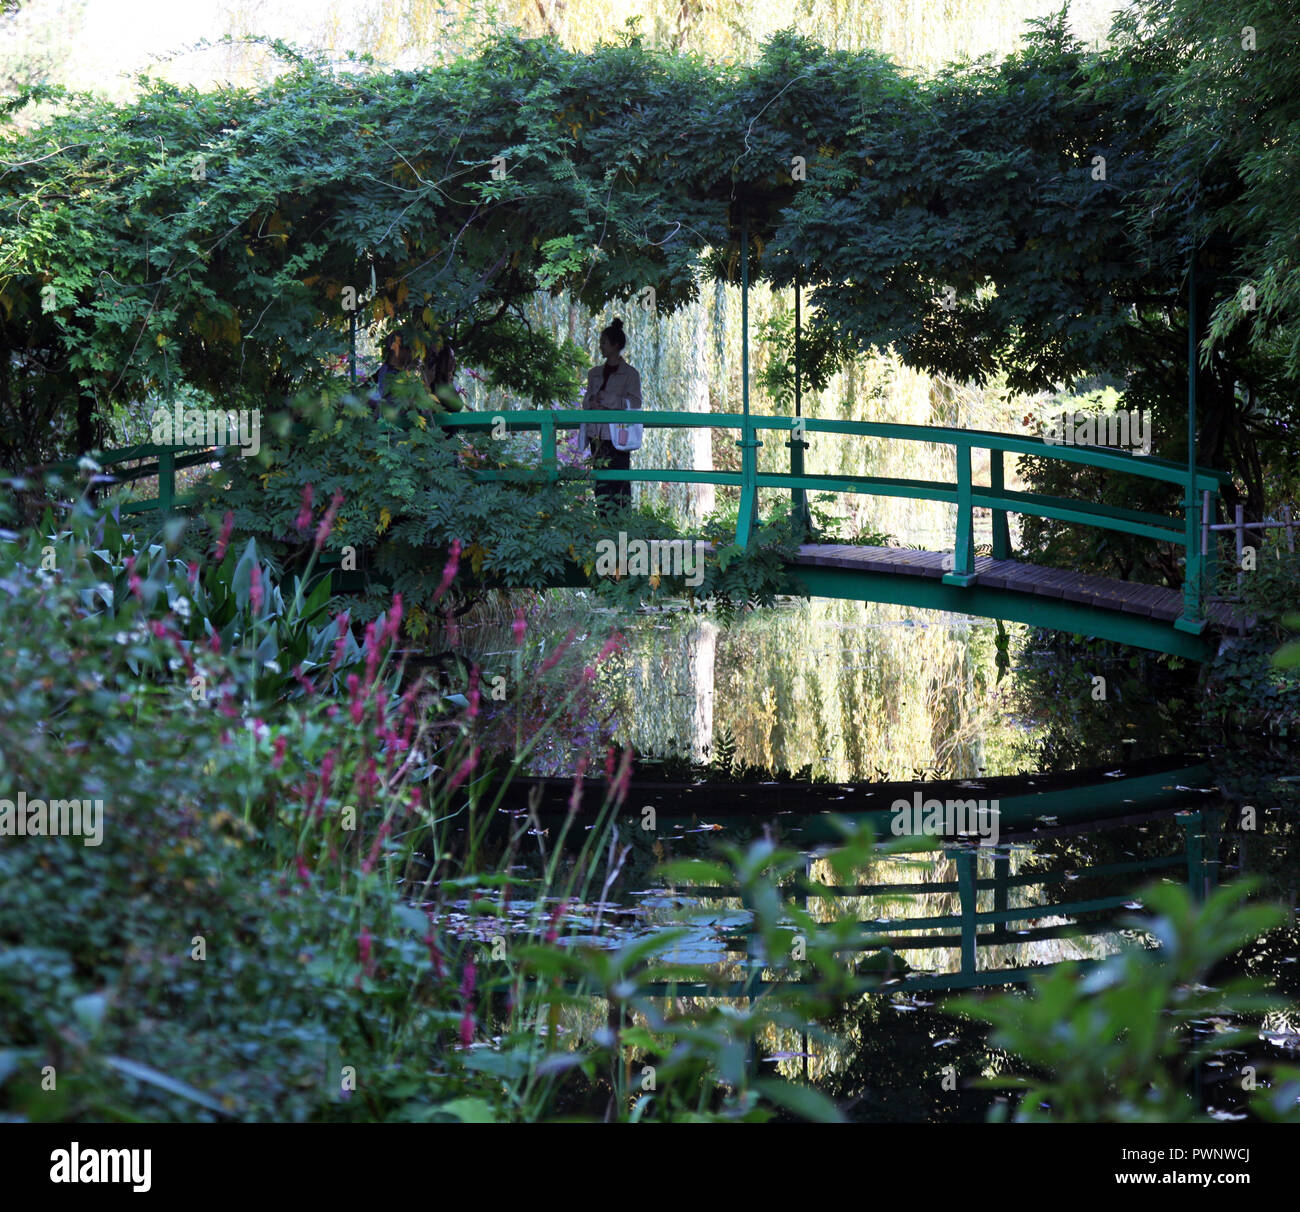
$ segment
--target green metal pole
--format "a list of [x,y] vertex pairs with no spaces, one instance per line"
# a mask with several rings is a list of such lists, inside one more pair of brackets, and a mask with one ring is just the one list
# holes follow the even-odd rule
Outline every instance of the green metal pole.
[[1197,322],[1196,251],[1193,247],[1188,274],[1188,471],[1185,506],[1185,536],[1184,603],[1182,615],[1173,623],[1176,629],[1198,635],[1207,627],[1201,609],[1201,580],[1202,560],[1200,551],[1199,510],[1196,494],[1196,414],[1197,392]]
[[748,546],[754,536],[757,508],[756,453],[761,444],[756,440],[750,421],[749,382],[749,337],[748,314],[749,278],[749,223],[747,209],[742,218],[741,253],[742,285],[742,397],[743,409],[742,438],[738,444],[741,448],[742,478],[737,527],[736,541],[739,546]]
[[168,450],[159,454],[158,495],[158,507],[163,516],[168,516],[172,513],[175,488],[175,450]]
[[[801,432],[798,421],[801,416],[801,273],[796,270],[794,301],[794,397],[796,430]],[[802,540],[808,540],[813,536],[806,489],[799,487],[792,489],[792,515],[797,532]],[[790,450],[790,470],[792,476],[803,476],[805,469],[804,452],[810,444],[801,437],[795,436],[785,444]]]
[[971,466],[971,448],[968,442],[958,439],[955,449],[957,477],[957,523],[952,570],[945,573],[942,579],[945,584],[965,587],[975,583],[973,529],[973,490]]
[[977,965],[976,955],[977,941],[976,933],[977,891],[975,861],[976,855],[968,850],[963,849],[955,852],[958,880],[959,910],[961,925],[961,975],[974,975]]
[[1206,899],[1207,889],[1207,865],[1205,859],[1204,815],[1199,811],[1185,811],[1177,814],[1177,818],[1184,829],[1189,891],[1194,901],[1201,902]]

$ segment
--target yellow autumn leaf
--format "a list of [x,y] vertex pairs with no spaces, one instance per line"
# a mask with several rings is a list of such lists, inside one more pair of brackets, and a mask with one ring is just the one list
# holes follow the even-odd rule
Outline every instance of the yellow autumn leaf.
[[380,512],[380,522],[376,529],[376,534],[381,534],[386,531],[392,520],[390,511],[386,508],[382,508]]

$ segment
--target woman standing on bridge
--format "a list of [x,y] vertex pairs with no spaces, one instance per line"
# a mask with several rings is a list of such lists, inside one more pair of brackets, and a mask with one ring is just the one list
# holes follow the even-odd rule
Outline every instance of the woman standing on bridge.
[[[626,339],[621,319],[616,318],[600,333],[600,352],[606,361],[588,371],[587,389],[579,406],[584,409],[640,409],[642,405],[640,377],[637,370],[621,358]],[[583,424],[578,441],[591,447],[593,467],[620,470],[630,470],[630,451],[615,446],[608,424]],[[598,508],[603,512],[614,506],[631,504],[631,484],[627,482],[598,481],[593,485]]]

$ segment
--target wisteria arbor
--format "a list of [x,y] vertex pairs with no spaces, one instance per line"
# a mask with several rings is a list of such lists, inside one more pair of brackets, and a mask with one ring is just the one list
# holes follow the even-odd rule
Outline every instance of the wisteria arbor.
[[[265,90],[199,94],[154,82],[127,108],[79,99],[50,126],[5,140],[0,185],[0,338],[11,353],[0,397],[11,467],[94,445],[111,404],[186,382],[231,403],[267,401],[319,380],[346,346],[350,323],[401,326],[417,345],[448,338],[496,383],[539,402],[569,395],[582,353],[528,327],[519,305],[535,292],[567,290],[595,310],[628,299],[668,312],[694,296],[702,276],[737,280],[741,231],[749,231],[752,277],[810,292],[803,372],[816,376],[859,349],[893,345],[912,366],[976,382],[1004,372],[1011,387],[1036,391],[1100,372],[1127,379],[1133,404],[1152,408],[1168,434],[1185,418],[1186,273],[1195,240],[1204,316],[1239,290],[1233,240],[1189,208],[1151,204],[1183,181],[1167,154],[1172,119],[1157,98],[1178,68],[1175,46],[1134,36],[1104,54],[1085,51],[1053,24],[1001,65],[964,65],[923,83],[876,54],[831,52],[792,34],[775,39],[751,67],[717,67],[648,48],[636,39],[581,55],[544,40],[498,39],[475,58],[412,73],[338,73],[304,58]],[[1201,462],[1229,462],[1252,496],[1259,494],[1259,430],[1242,423],[1241,400],[1293,400],[1282,359],[1249,325],[1224,332],[1203,370]],[[1209,165],[1201,194],[1215,202],[1242,194],[1239,166],[1219,157]]]

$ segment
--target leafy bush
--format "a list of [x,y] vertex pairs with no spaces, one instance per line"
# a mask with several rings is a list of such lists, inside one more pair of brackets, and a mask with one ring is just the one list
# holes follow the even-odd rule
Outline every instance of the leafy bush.
[[[1037,1076],[989,1079],[985,1084],[1022,1091],[1014,1112],[1015,1121],[1183,1123],[1214,1117],[1201,1113],[1190,1091],[1192,1070],[1201,1062],[1256,1037],[1257,1028],[1228,1018],[1259,1013],[1278,1004],[1245,978],[1216,982],[1215,968],[1223,959],[1285,920],[1280,909],[1245,903],[1251,883],[1244,881],[1216,890],[1203,905],[1195,903],[1183,887],[1155,885],[1140,895],[1155,917],[1130,919],[1129,926],[1155,935],[1158,950],[1131,945],[1085,974],[1066,964],[1034,980],[1028,993],[959,999],[948,1004],[994,1025],[991,1042],[1017,1055]],[[1260,1085],[1250,1105],[1263,1117],[1300,1123],[1300,1070],[1286,1070]]]

